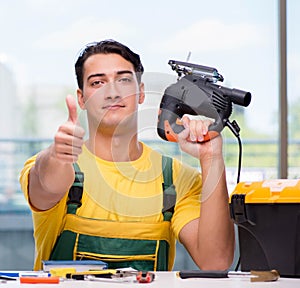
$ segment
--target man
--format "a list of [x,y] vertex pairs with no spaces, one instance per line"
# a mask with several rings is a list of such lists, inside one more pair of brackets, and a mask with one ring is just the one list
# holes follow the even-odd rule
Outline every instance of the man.
[[[20,183],[33,213],[34,231],[36,250],[35,269],[41,269],[41,261],[49,259],[100,259],[106,261],[110,267],[122,267],[131,266],[140,270],[171,270],[174,262],[175,251],[175,239],[179,239],[199,267],[204,270],[227,269],[232,262],[234,247],[234,234],[228,208],[228,194],[226,184],[221,135],[206,142],[201,142],[208,131],[209,121],[191,120],[187,117],[183,117],[182,122],[185,128],[178,136],[178,143],[181,150],[199,159],[202,173],[173,159],[171,173],[176,191],[176,203],[173,210],[163,211],[164,194],[162,184],[165,180],[163,174],[162,155],[138,140],[138,124],[137,117],[138,105],[142,104],[145,98],[144,85],[141,79],[143,68],[140,57],[123,44],[113,40],[107,40],[88,45],[81,53],[75,65],[78,86],[77,95],[78,104],[82,110],[86,110],[88,121],[88,139],[84,141],[85,132],[78,122],[76,102],[70,95],[66,99],[69,116],[67,122],[60,126],[54,138],[54,143],[48,148],[29,159],[21,172]],[[82,200],[79,196],[73,201],[68,193],[75,179],[75,170],[83,172],[84,178]]]

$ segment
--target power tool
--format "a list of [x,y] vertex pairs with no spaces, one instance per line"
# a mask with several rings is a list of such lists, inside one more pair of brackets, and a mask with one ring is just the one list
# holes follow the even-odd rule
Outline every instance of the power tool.
[[246,107],[251,103],[251,93],[241,90],[228,88],[217,84],[218,81],[222,82],[224,79],[222,75],[218,73],[216,68],[204,66],[187,62],[183,62],[174,60],[169,60],[168,64],[177,72],[178,76],[177,82],[167,87],[161,100],[158,118],[157,132],[160,137],[167,141],[177,142],[177,134],[181,132],[184,128],[181,123],[181,119],[185,114],[201,117],[201,119],[209,119],[212,123],[209,127],[207,135],[203,138],[205,142],[217,136],[222,130],[227,125],[233,133],[237,136],[240,130],[236,121],[229,122],[229,118],[232,112],[232,103]]

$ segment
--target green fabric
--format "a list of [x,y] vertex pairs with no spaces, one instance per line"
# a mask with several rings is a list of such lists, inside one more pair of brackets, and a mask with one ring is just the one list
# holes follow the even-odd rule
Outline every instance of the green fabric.
[[[127,239],[111,238],[99,237],[84,235],[80,235],[78,243],[77,251],[82,253],[87,252],[98,254],[124,256],[125,259],[126,256],[147,255],[155,255],[157,242],[156,240],[147,240]],[[130,261],[123,260],[115,261],[111,261],[104,259],[104,261],[108,263],[108,268],[114,268],[121,267],[133,267],[138,270],[154,270],[154,260],[128,260]],[[169,245],[164,240],[159,242],[165,242],[165,244],[161,246],[159,250],[162,255],[160,261],[161,262],[157,268],[157,270],[167,270],[168,264],[166,261],[167,257],[166,256],[167,254],[165,248]]]
[[79,205],[73,204],[68,204],[67,209],[67,214],[76,214],[76,213],[78,206]]
[[125,268],[131,267],[139,271],[154,271],[154,261],[150,261],[138,260],[140,261],[135,261],[109,262],[106,261],[108,268],[108,269],[112,269]]
[[170,221],[173,215],[175,203],[176,203],[176,192],[175,187],[173,184],[173,171],[172,167],[173,163],[173,159],[170,157],[163,155],[162,158],[163,180],[164,178],[163,187],[163,210],[162,210],[164,217],[164,221]]
[[65,230],[58,238],[50,257],[50,260],[73,260],[73,253],[76,240],[76,234],[70,231]]
[[73,162],[73,167],[76,173],[77,172],[81,172],[80,168],[77,162],[75,162],[74,164]]
[[173,176],[172,165],[173,159],[170,157],[163,155],[162,158],[162,164],[163,174],[164,184],[165,188],[170,187],[173,183]]
[[160,241],[159,244],[159,248],[157,262],[157,271],[167,271],[168,269],[168,264],[169,256],[168,258],[169,252],[169,244],[165,241]]
[[[94,259],[98,257],[101,260],[105,261],[110,269],[128,267],[132,267],[138,270],[154,270],[154,258],[151,260],[126,260],[126,256],[146,255],[155,255],[157,242],[156,240],[145,240],[127,239],[109,238],[84,235],[79,235],[77,247],[77,252],[84,255],[85,253],[91,253],[96,254],[91,256],[87,255],[79,260],[90,259]],[[54,249],[49,260],[73,260],[74,248],[77,235],[73,232],[65,230],[60,236]],[[168,250],[169,244],[165,241],[159,241],[159,250],[156,271],[166,271],[168,268]],[[104,259],[100,257],[106,258],[106,255],[110,255],[124,256],[122,260],[118,259],[114,260],[112,256],[111,260]]]
[[85,235],[80,235],[79,238],[77,250],[79,252],[88,252],[101,254],[112,255],[128,256],[137,255],[144,255],[155,254],[156,246],[156,241],[150,240],[123,239],[115,238],[110,238],[100,237]]

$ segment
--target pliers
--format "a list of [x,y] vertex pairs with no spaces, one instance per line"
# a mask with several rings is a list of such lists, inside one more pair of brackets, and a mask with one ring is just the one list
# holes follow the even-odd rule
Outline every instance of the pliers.
[[[153,281],[156,275],[152,272],[146,271],[140,271],[121,269],[112,270],[114,269],[107,269],[109,270],[93,271],[88,271],[69,274],[68,273],[67,278],[77,280],[103,281],[110,281],[114,279],[115,280],[119,282],[123,282],[134,281],[140,283],[149,283]],[[130,279],[135,276],[135,279]]]

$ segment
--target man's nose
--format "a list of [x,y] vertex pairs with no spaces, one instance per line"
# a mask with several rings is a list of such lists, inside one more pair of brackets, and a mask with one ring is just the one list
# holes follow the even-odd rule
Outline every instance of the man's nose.
[[113,82],[111,82],[106,84],[105,99],[107,99],[108,100],[121,98],[121,95],[119,89],[118,89],[116,84]]

